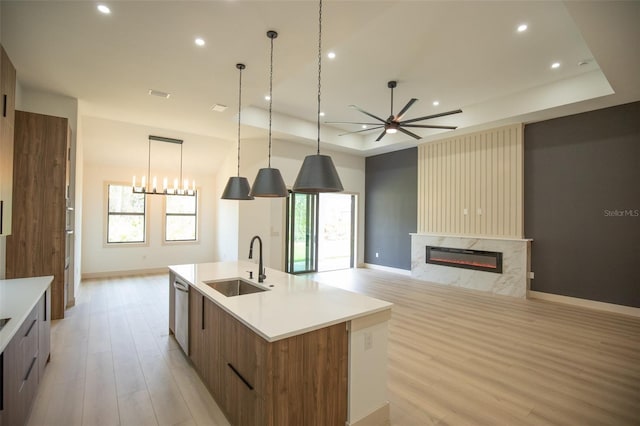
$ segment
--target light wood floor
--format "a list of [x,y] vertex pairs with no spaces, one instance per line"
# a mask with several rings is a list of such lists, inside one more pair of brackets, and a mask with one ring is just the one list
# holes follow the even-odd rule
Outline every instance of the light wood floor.
[[640,425],[640,319],[540,301],[509,298],[425,283],[403,276],[372,270],[360,269],[317,274],[317,280],[395,303],[389,327],[389,394],[393,425]]
[[46,369],[28,424],[32,426],[113,425],[229,425],[216,404],[172,337],[168,336],[168,275],[152,276],[105,280],[94,280],[83,282],[76,297],[76,306],[66,311],[66,319],[53,321],[51,361]]
[[[379,271],[360,269],[316,274],[314,279],[394,302],[389,337],[389,395],[393,425],[640,425],[640,319],[533,300],[520,300],[434,285]],[[67,311],[67,318],[53,323],[51,360],[38,393],[29,425],[144,425],[148,424],[221,425],[228,424],[173,339],[167,335],[168,277],[162,276],[87,281],[81,285],[75,307]]]

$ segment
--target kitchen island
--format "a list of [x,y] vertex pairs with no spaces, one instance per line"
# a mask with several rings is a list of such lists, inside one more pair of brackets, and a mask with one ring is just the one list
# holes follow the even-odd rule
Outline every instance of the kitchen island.
[[[170,330],[174,335],[184,308],[176,307],[175,282],[188,287],[188,344],[183,349],[193,362],[195,368],[232,424],[272,425],[370,425],[386,424],[390,418],[386,393],[387,325],[391,312],[390,303],[315,282],[305,277],[292,275],[267,268],[265,282],[259,283],[257,265],[249,262],[221,262],[170,266]],[[215,289],[217,283],[230,282],[239,279],[261,291],[255,293],[227,296]]]

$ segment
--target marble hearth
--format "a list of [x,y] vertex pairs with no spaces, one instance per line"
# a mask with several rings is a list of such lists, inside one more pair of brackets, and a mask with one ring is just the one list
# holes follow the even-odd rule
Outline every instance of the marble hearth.
[[[525,298],[529,287],[530,255],[531,239],[507,239],[480,237],[469,237],[411,233],[411,245],[412,261],[411,274],[414,278],[435,283],[489,292],[502,295]],[[502,273],[488,272],[426,263],[426,246],[433,246],[498,252],[502,253]]]

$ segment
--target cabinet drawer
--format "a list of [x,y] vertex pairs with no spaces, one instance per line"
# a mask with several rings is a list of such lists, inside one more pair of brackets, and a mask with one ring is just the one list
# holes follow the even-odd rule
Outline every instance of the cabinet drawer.
[[262,394],[263,386],[264,382],[263,375],[259,374],[260,368],[264,358],[267,342],[260,337],[243,324],[225,312],[223,330],[225,330],[224,353],[224,367],[232,370],[237,377],[241,377],[248,387],[253,388],[258,394]]
[[[33,359],[37,358],[38,353],[39,335],[39,329],[38,320],[35,309],[29,316],[28,320],[24,323],[18,335],[21,339],[19,344],[22,363],[22,367],[19,371],[23,378],[23,379],[32,373],[29,371],[33,368],[32,363]],[[38,367],[36,364],[36,370],[35,375],[38,376]]]

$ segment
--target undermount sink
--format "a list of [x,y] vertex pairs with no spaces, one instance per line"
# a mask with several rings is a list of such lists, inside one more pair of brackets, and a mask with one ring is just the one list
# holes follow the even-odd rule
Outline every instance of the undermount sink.
[[217,281],[205,281],[204,283],[225,296],[230,297],[267,291],[265,289],[248,282],[241,279],[231,279],[233,280]]

